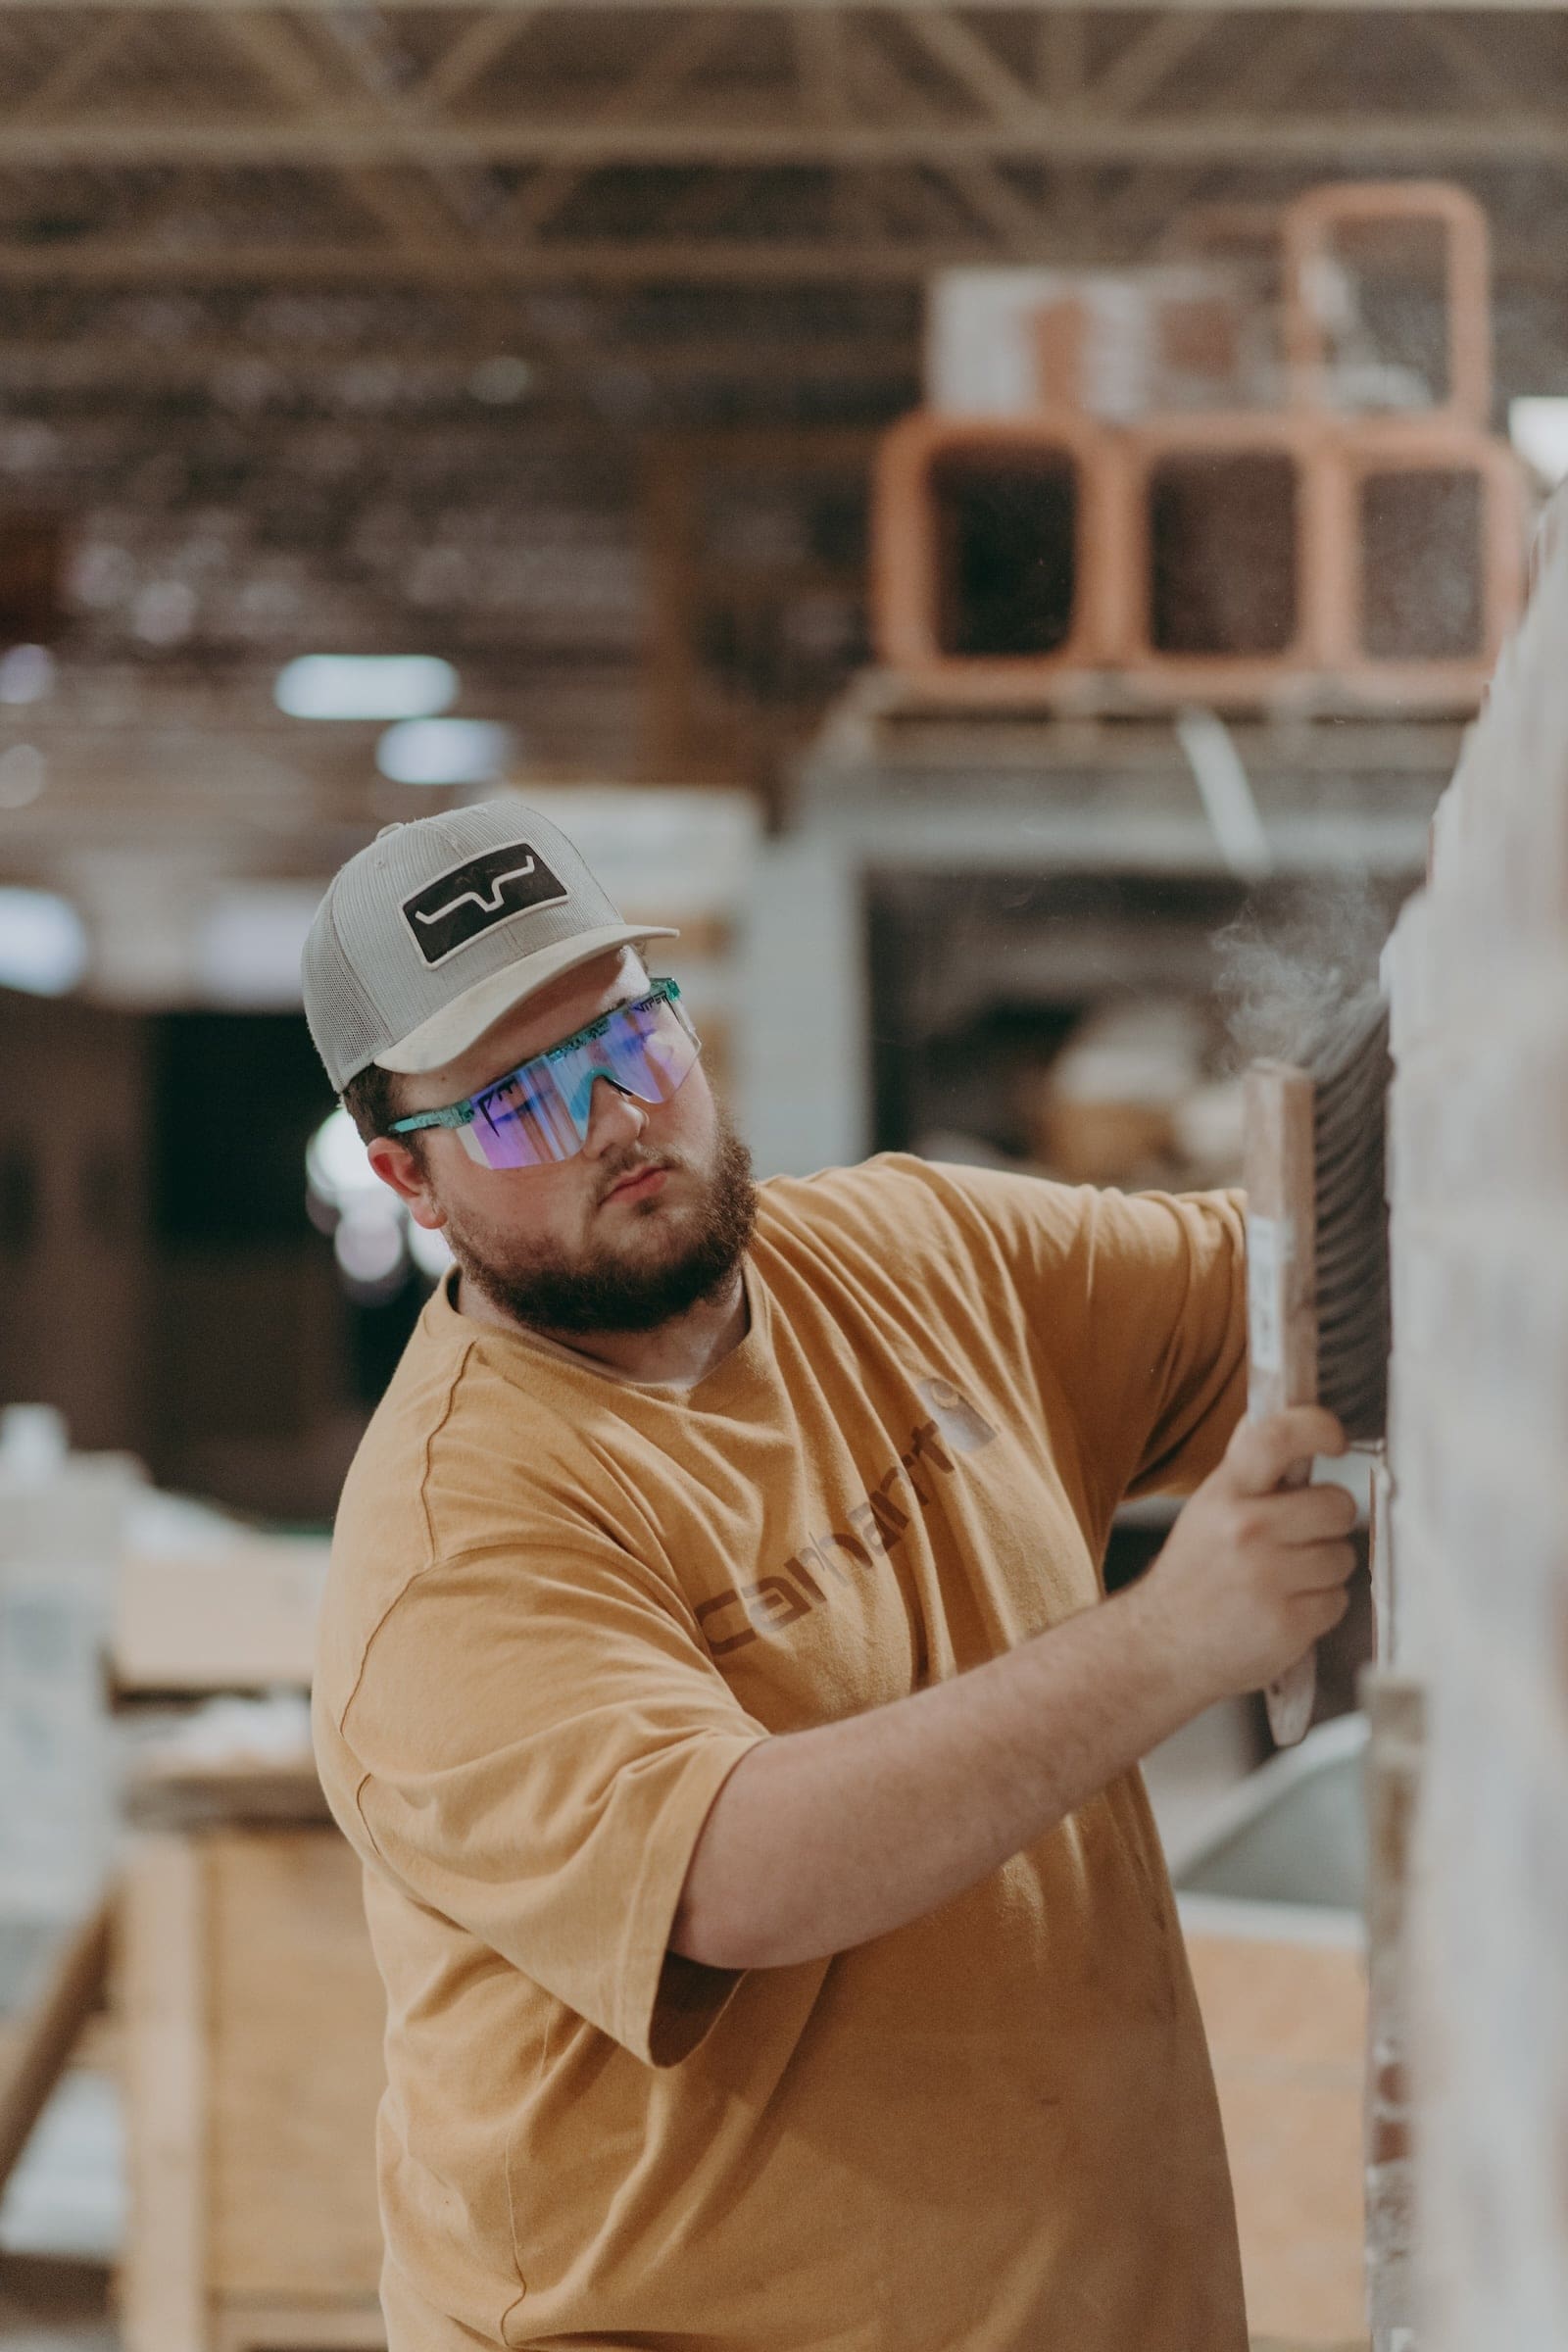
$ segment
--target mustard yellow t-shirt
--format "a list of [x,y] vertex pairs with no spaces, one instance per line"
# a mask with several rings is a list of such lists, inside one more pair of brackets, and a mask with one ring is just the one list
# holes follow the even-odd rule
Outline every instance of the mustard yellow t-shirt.
[[477,2344],[709,2352],[1246,2352],[1231,2192],[1207,2056],[1160,1849],[1139,1775],[1131,1771],[970,1891],[910,1926],[823,1961],[729,1976],[665,1954],[692,1848],[722,1781],[757,1741],[886,1703],[987,1659],[1096,1601],[1110,1516],[1124,1493],[1193,1486],[1217,1460],[1243,1405],[1245,1244],[1234,1198],[1124,1197],[888,1156],[857,1169],[766,1184],[746,1277],[751,1325],[742,1346],[691,1390],[634,1385],[467,1319],[437,1292],[357,1456],[342,1502],[320,1636],[316,1737],[332,1808],[365,1861],[369,1925],[388,1994],[388,2080],[378,2142],[391,2352],[450,2352]]

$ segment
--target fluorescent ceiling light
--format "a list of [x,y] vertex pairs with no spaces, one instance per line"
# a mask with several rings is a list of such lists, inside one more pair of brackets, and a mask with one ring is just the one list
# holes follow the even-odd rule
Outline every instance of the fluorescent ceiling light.
[[375,762],[383,776],[397,783],[425,787],[485,784],[504,774],[513,753],[513,731],[497,722],[452,718],[419,718],[392,726],[379,738]]
[[453,664],[436,657],[412,655],[370,656],[310,655],[289,662],[280,672],[273,687],[276,704],[287,715],[316,720],[399,720],[418,718],[447,710],[459,694],[460,678]]
[[410,1253],[416,1267],[431,1280],[439,1280],[454,1261],[452,1251],[442,1232],[421,1227],[410,1218],[406,1238]]
[[1568,478],[1568,397],[1528,397],[1512,400],[1508,410],[1509,433],[1514,447],[1541,475],[1553,484]]
[[70,902],[53,893],[22,888],[0,888],[0,985],[45,997],[67,995],[82,978],[89,960],[88,941],[80,917]]
[[334,1255],[351,1292],[370,1303],[401,1289],[407,1263],[404,1228],[396,1202],[388,1195],[386,1207],[370,1202],[357,1203],[343,1214],[333,1236]]
[[[309,1184],[323,1201],[341,1212],[354,1200],[374,1200],[385,1191],[369,1164],[367,1150],[348,1111],[340,1106],[332,1111],[313,1135],[306,1149],[306,1165]],[[386,1194],[389,1204],[396,1197]]]
[[438,1279],[453,1260],[443,1236],[416,1225],[393,1194],[374,1175],[365,1147],[347,1111],[339,1107],[329,1114],[311,1139],[306,1152],[308,1194],[314,1223],[333,1233],[335,1257],[351,1293],[368,1303],[401,1288],[408,1258],[430,1279]]
[[46,698],[52,691],[55,681],[55,662],[47,649],[36,644],[23,643],[9,647],[0,658],[0,702],[9,705],[26,705]]

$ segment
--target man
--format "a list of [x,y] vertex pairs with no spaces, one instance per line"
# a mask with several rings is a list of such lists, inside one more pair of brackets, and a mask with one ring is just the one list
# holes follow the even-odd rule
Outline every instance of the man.
[[[650,979],[635,951],[661,933],[623,923],[558,828],[499,804],[389,830],[336,877],[306,950],[312,1032],[384,1180],[456,1252],[364,1442],[344,1493],[320,1635],[316,1735],[326,1792],[359,1853],[390,2012],[379,2147],[391,2352],[485,2345],[794,2352],[1245,2352],[1233,2210],[1211,2080],[1175,1911],[1136,1760],[1203,1706],[1270,1680],[1343,1614],[1352,1505],[1338,1488],[1274,1491],[1294,1458],[1343,1447],[1337,1423],[1312,1410],[1243,1428],[1244,1228],[1234,1197],[1130,1199],[899,1158],[760,1187],[707,1082],[677,993]],[[1105,1601],[1098,1568],[1119,1498],[1155,1488],[1198,1489],[1146,1580]]]

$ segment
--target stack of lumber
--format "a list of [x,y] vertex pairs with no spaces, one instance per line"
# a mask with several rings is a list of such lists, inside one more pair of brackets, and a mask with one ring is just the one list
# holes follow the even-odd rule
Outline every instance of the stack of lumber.
[[385,2342],[376,2294],[381,2254],[372,2135],[382,2078],[382,1996],[365,1927],[358,1861],[329,1819],[311,1756],[305,1697],[325,1546],[317,1541],[248,1538],[206,1550],[131,1556],[122,1582],[111,1667],[122,1702],[160,1701],[158,1733],[135,1741],[125,1796],[131,1835],[119,1902],[118,2000],[122,2015],[129,2221],[119,2293],[126,2352],[354,2352]]
[[30,1971],[26,1996],[0,2035],[0,2189],[4,2186],[65,2069],[83,2058],[83,2035],[109,1993],[115,2013],[105,2036],[124,2096],[129,2209],[118,2297],[126,2352],[370,2352],[385,2341],[377,2295],[381,2249],[374,2176],[373,2119],[382,2082],[383,2000],[364,1920],[358,1861],[329,1819],[310,1752],[306,1694],[323,1544],[245,1537],[205,1549],[130,1555],[120,1581],[109,1661],[128,1761],[124,1797],[131,1831],[117,1879],[100,1903]]
[[[228,1819],[220,1812],[220,1774],[209,1763],[199,1773],[196,1819],[138,1831],[125,1878],[121,1918],[130,2218],[121,2295],[126,2352],[293,2352],[294,2347],[373,2347],[385,2341],[376,2295],[380,2259],[372,2128],[381,2085],[382,1996],[365,1929],[357,1859],[324,1815],[313,1770],[302,1757],[294,1783],[296,1822],[281,1822],[288,1775],[269,1771],[267,1826],[246,1819],[255,1772],[236,1771]],[[186,1790],[167,1767],[135,1794],[142,1816],[179,1822]]]

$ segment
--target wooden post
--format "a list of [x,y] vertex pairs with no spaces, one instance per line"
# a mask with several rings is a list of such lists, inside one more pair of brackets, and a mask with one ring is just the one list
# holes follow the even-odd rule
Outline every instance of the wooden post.
[[196,1841],[167,1833],[140,1838],[127,1875],[123,1899],[123,2000],[127,2018],[125,2054],[131,2209],[121,2284],[122,2323],[126,2352],[207,2352],[206,2265],[207,1972],[205,1967],[207,1921],[202,1848]]

